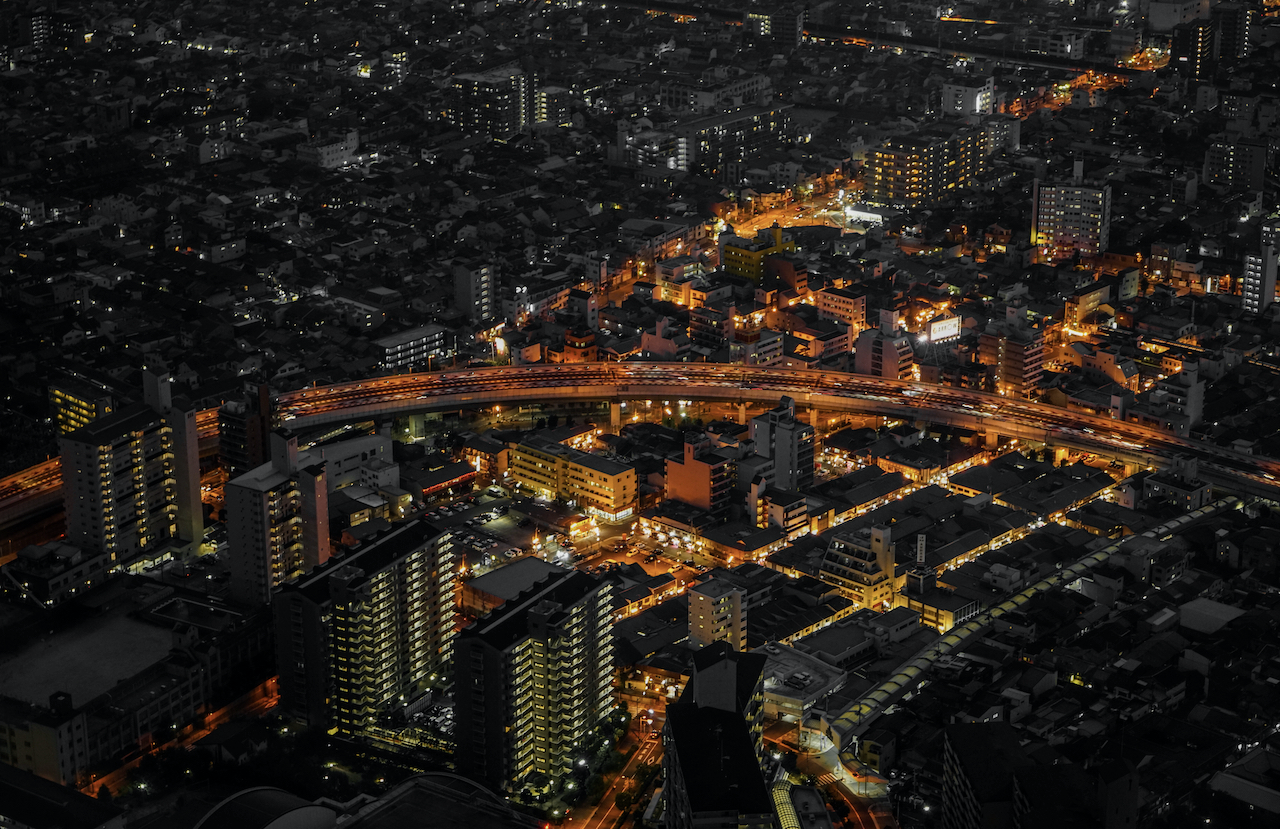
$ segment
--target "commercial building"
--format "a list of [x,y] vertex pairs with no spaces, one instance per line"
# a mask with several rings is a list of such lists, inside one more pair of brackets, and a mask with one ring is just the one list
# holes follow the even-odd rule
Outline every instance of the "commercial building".
[[869,156],[865,200],[871,204],[912,208],[934,204],[956,190],[970,185],[984,170],[984,136],[982,130],[966,126],[945,125],[907,135],[896,136],[886,140]]
[[283,586],[273,599],[276,649],[282,710],[307,723],[336,729],[343,735],[359,734],[385,712],[417,697],[427,688],[443,682],[452,651],[458,575],[457,561],[449,534],[419,519],[402,525],[315,570],[303,579]]
[[456,760],[460,772],[497,788],[511,789],[538,773],[554,779],[569,773],[579,757],[577,748],[613,710],[613,584],[573,570],[547,577],[459,633],[454,650],[454,676]]
[[636,476],[634,468],[537,436],[531,436],[511,449],[508,470],[511,475],[520,485],[546,497],[579,506],[588,513],[610,521],[622,520],[633,515],[636,498]]
[[272,592],[286,581],[307,572],[328,560],[330,552],[327,485],[325,463],[317,452],[298,452],[296,435],[281,430],[270,434],[271,460],[227,483],[225,487],[231,579],[229,592],[237,601],[252,605],[270,603]]
[[67,541],[89,553],[100,551],[111,553],[116,561],[126,561],[170,541],[197,542],[203,533],[195,411],[184,403],[174,407],[167,375],[144,374],[146,401],[98,419],[60,438]]
[[852,330],[859,331],[867,328],[866,303],[866,295],[852,290],[832,287],[828,287],[814,294],[816,308],[820,318],[841,322],[849,325]]
[[779,488],[793,490],[801,490],[812,486],[814,478],[814,428],[797,420],[795,416],[795,401],[789,397],[783,397],[777,407],[750,420],[749,438],[753,441],[756,454],[772,461],[772,476],[768,483]]
[[820,574],[822,579],[836,586],[860,608],[888,609],[894,601],[895,568],[892,527],[885,525],[876,525],[848,533],[837,533],[829,542],[821,563]]
[[1268,142],[1264,139],[1241,138],[1223,133],[1215,137],[1206,151],[1200,179],[1206,186],[1219,190],[1232,190],[1261,191],[1265,187],[1269,152]]

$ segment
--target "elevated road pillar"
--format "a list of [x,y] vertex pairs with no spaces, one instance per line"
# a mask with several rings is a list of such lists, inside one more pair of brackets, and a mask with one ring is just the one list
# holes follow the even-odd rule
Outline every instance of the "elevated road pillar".
[[617,433],[621,426],[621,402],[616,400],[609,403],[610,427],[613,433]]

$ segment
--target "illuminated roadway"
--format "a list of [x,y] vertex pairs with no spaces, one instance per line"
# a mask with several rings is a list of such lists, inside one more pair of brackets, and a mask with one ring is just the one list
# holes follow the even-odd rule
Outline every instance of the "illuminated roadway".
[[1199,457],[1204,477],[1215,483],[1232,483],[1254,494],[1274,496],[1280,461],[1249,455],[1131,423],[1075,412],[1045,404],[971,390],[906,381],[886,380],[843,372],[697,363],[598,363],[488,367],[431,373],[397,375],[281,393],[276,402],[281,423],[296,429],[400,416],[430,410],[463,409],[534,402],[680,400],[773,405],[784,395],[795,399],[798,407],[823,412],[847,412],[946,423],[1020,439],[1035,440],[1149,464],[1181,454]]
[[[492,367],[378,377],[361,381],[301,389],[277,395],[276,410],[282,424],[297,429],[396,417],[433,410],[472,409],[528,403],[658,401],[683,399],[738,404],[775,404],[783,395],[793,397],[800,408],[937,422],[1123,458],[1135,463],[1152,464],[1179,454],[1190,454],[1201,460],[1201,477],[1210,482],[1235,487],[1245,494],[1276,498],[1280,462],[1270,458],[1246,455],[1205,442],[1182,438],[1135,424],[1074,412],[1053,406],[966,389],[868,377],[841,372],[701,363],[610,362],[600,363]],[[60,498],[60,463],[55,458],[0,480],[0,528],[53,504]],[[197,414],[201,442],[211,444],[217,429],[217,409],[207,409]]]

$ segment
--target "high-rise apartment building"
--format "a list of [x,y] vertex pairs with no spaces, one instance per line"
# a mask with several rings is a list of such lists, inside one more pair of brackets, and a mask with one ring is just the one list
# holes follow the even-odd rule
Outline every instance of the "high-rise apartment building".
[[1084,182],[1082,162],[1076,161],[1073,180],[1065,183],[1034,182],[1032,197],[1032,245],[1038,249],[1042,258],[1051,261],[1068,258],[1076,254],[1099,254],[1108,248],[1111,214],[1111,189],[1109,184],[1094,185]]
[[296,435],[281,430],[270,434],[271,460],[229,481],[224,488],[227,513],[231,596],[237,601],[252,605],[269,604],[273,592],[286,582],[309,571],[328,560],[330,553],[327,488],[325,463],[318,453],[298,451]]
[[1003,322],[990,324],[979,338],[979,361],[988,368],[997,393],[1017,397],[1030,397],[1038,392],[1044,369],[1048,325],[1041,321],[1032,322],[1008,319]]
[[454,76],[448,119],[462,130],[496,136],[507,136],[527,130],[534,122],[534,101],[535,79],[516,66],[508,66],[477,73],[465,73]]
[[871,204],[892,205],[912,208],[934,204],[956,190],[970,185],[983,170],[985,162],[985,138],[982,129],[967,126],[941,125],[936,127],[888,139],[869,156],[865,199]]
[[219,410],[219,434],[218,445],[221,466],[231,478],[236,477],[265,463],[269,457],[269,438],[271,426],[271,400],[268,386],[263,384],[258,387],[256,394],[239,400],[228,400]]
[[900,327],[897,312],[881,309],[879,327],[864,329],[859,335],[854,346],[854,373],[895,380],[905,380],[914,378],[916,361],[912,339],[908,333]]
[[148,373],[144,373],[145,401],[98,419],[60,438],[67,541],[85,551],[111,552],[117,560],[126,560],[168,541],[200,541],[203,529],[199,481],[198,441],[194,410],[185,405],[173,406],[168,376]]
[[471,323],[484,323],[494,318],[497,305],[497,282],[493,266],[485,260],[479,258],[465,261],[455,261],[453,266],[455,306],[464,314]]
[[744,589],[725,579],[712,578],[689,589],[689,640],[692,645],[704,647],[715,642],[726,642],[736,651],[746,651],[747,626],[746,593]]
[[339,559],[333,559],[296,582],[284,585],[272,598],[282,710],[308,724],[332,728],[345,735],[359,734],[381,714],[418,697],[424,690],[444,682],[452,652],[459,569],[449,534],[419,519],[399,526]]
[[1180,24],[1174,28],[1171,40],[1170,57],[1170,66],[1174,68],[1181,74],[1193,80],[1204,80],[1212,78],[1218,61],[1218,40],[1214,21],[1210,19],[1199,19]]
[[773,478],[769,483],[773,486],[784,489],[801,490],[812,486],[814,478],[814,430],[812,426],[798,421],[795,416],[795,401],[789,397],[783,397],[777,407],[750,420],[749,436],[754,443],[756,454],[773,461]]
[[1220,190],[1263,190],[1265,186],[1269,149],[1267,141],[1261,138],[1240,138],[1225,134],[1216,135],[1206,151],[1202,169],[1202,181],[1206,186]]
[[456,759],[460,772],[499,788],[513,788],[536,773],[554,779],[569,773],[578,756],[576,746],[614,710],[613,676],[612,585],[579,571],[551,574],[459,633],[454,649],[454,675]]
[[1257,12],[1250,4],[1243,2],[1222,2],[1213,7],[1211,11],[1211,18],[1215,26],[1218,43],[1218,58],[1225,64],[1229,64],[1248,55],[1251,51],[1250,36]]
[[776,824],[773,804],[762,774],[763,674],[767,657],[761,654],[734,652],[727,643],[717,642],[695,654],[692,676],[678,702],[669,704],[663,733],[664,829],[692,829],[706,827],[733,827],[737,829],[768,829]]

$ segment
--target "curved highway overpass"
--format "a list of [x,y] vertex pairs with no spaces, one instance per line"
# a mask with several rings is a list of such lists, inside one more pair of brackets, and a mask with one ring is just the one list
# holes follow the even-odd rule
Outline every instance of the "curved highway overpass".
[[1149,464],[1181,454],[1198,457],[1207,474],[1245,486],[1255,494],[1274,494],[1280,463],[1272,458],[1250,456],[1201,441],[1183,438],[1136,424],[1075,412],[1044,404],[965,389],[907,381],[887,380],[843,372],[699,363],[598,363],[488,367],[441,372],[397,375],[282,393],[277,397],[277,412],[282,424],[301,429],[353,421],[388,418],[419,412],[535,402],[670,400],[678,399],[772,405],[785,395],[794,398],[799,408],[931,421],[1116,456]]
[[[938,422],[1119,457],[1146,465],[1184,453],[1198,457],[1206,480],[1237,487],[1246,494],[1277,498],[1280,461],[1245,454],[1128,423],[972,390],[914,382],[886,380],[841,372],[701,363],[625,362],[492,367],[390,376],[279,393],[276,410],[282,425],[302,429],[434,411],[536,402],[622,401],[687,399],[735,404],[775,404],[782,396],[791,396],[801,408]],[[0,480],[0,528],[47,506],[60,497],[60,465],[56,458]],[[201,444],[212,442],[217,430],[217,412],[211,408],[199,414]]]

